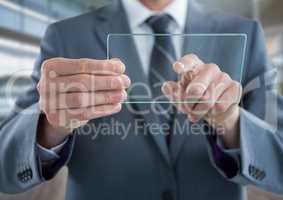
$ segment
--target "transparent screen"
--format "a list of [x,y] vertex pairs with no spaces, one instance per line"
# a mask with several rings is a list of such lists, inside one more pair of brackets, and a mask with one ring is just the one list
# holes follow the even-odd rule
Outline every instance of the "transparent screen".
[[[157,66],[151,66],[155,42],[161,39],[169,39],[171,40],[176,53],[174,58],[168,53],[168,59],[172,69],[171,73],[175,73],[172,66],[185,55],[193,54],[197,55],[204,64],[216,64],[221,70],[221,71],[226,73],[234,80],[241,83],[246,50],[246,42],[247,38],[245,34],[109,34],[107,40],[107,59],[117,58],[121,59],[124,63],[126,67],[126,74],[130,77],[132,84],[128,91],[128,99],[123,103],[193,103],[197,101],[193,98],[178,100],[173,102],[165,97],[157,97],[153,93],[152,84],[149,80],[150,73],[150,69]],[[163,68],[157,68],[156,73],[160,80],[159,83],[154,82],[156,86],[161,88],[165,81],[173,81],[178,82],[182,75],[175,75],[177,76],[176,80],[169,80],[158,73]],[[160,49],[166,55],[169,49]],[[215,86],[215,90],[217,90],[217,86]],[[208,97],[206,101],[210,101]],[[237,99],[232,100],[237,102]]]

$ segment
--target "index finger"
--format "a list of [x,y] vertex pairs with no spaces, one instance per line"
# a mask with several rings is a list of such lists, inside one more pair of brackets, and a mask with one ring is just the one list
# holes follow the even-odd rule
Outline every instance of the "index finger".
[[124,73],[125,71],[125,66],[119,59],[103,60],[87,59],[89,58],[77,59],[57,58],[53,58],[48,60],[46,60],[43,64],[43,68],[42,66],[43,73],[48,73],[52,72],[55,76],[63,76],[67,75],[84,74],[107,75],[119,75]]
[[194,54],[189,54],[183,57],[173,65],[173,67],[174,71],[178,74],[183,74],[190,71],[194,71],[196,67],[203,64],[203,62]]

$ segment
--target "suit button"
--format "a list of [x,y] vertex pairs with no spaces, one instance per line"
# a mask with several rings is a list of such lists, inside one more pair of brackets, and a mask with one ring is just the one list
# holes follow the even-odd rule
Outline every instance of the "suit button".
[[249,172],[249,175],[256,179],[257,180],[261,181],[262,180],[264,179],[266,175],[265,172],[252,165],[249,165],[249,170],[248,168]]
[[172,192],[168,191],[164,191],[162,194],[162,200],[174,200],[174,198]]
[[21,172],[17,174],[18,180],[22,181],[23,177],[23,173]]
[[33,173],[31,168],[30,167],[27,171],[27,175],[31,180],[33,177]]
[[258,180],[262,181],[265,177],[266,175],[264,171],[260,171],[259,175],[258,176]]
[[251,165],[249,167],[249,175],[253,177],[255,177],[258,172],[258,170],[255,166]]
[[19,181],[23,183],[25,183],[29,181],[33,178],[33,173],[31,168],[29,168],[23,171],[18,173],[17,176]]

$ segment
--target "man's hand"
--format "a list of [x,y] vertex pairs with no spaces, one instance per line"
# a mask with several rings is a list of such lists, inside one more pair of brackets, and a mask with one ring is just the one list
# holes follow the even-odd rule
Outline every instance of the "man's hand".
[[125,70],[125,66],[119,59],[103,60],[81,59],[74,59],[54,58],[44,62],[42,68],[42,75],[38,85],[38,90],[40,98],[39,104],[41,110],[44,114],[39,124],[39,143],[46,147],[51,147],[58,144],[71,133],[71,130],[86,123],[91,119],[108,116],[116,113],[121,110],[121,103],[128,97],[125,89],[130,86],[130,79],[124,74]]
[[238,129],[239,115],[239,103],[241,96],[242,89],[240,83],[237,82],[231,79],[229,75],[221,71],[217,65],[213,64],[205,64],[195,55],[191,54],[185,56],[175,63],[173,67],[175,72],[180,75],[180,79],[177,83],[172,81],[164,83],[162,90],[169,99],[175,102],[179,111],[186,114],[191,122],[197,122],[201,119],[205,120],[213,127],[220,126],[224,127],[225,132],[221,133],[225,144],[229,148],[236,148],[239,144],[239,133]]

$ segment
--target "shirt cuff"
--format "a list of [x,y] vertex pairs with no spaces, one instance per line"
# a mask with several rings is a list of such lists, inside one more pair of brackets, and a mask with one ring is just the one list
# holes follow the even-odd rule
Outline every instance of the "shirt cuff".
[[225,150],[221,142],[217,137],[216,135],[207,135],[207,139],[210,147],[212,158],[215,164],[220,170],[227,178],[231,178],[235,177],[238,173],[240,168],[239,159],[240,151],[239,149],[229,150]]
[[216,136],[216,142],[217,146],[221,149],[222,152],[232,157],[233,158],[237,161],[238,161],[240,153],[241,153],[241,151],[238,147],[238,149],[229,149],[225,148],[225,146],[222,139],[218,136]]
[[69,139],[70,138],[68,138],[64,140],[64,142],[50,149],[48,149],[44,147],[37,143],[37,151],[39,156],[41,160],[41,161],[46,162],[53,161],[59,159],[60,157],[59,155],[66,144],[68,143]]

